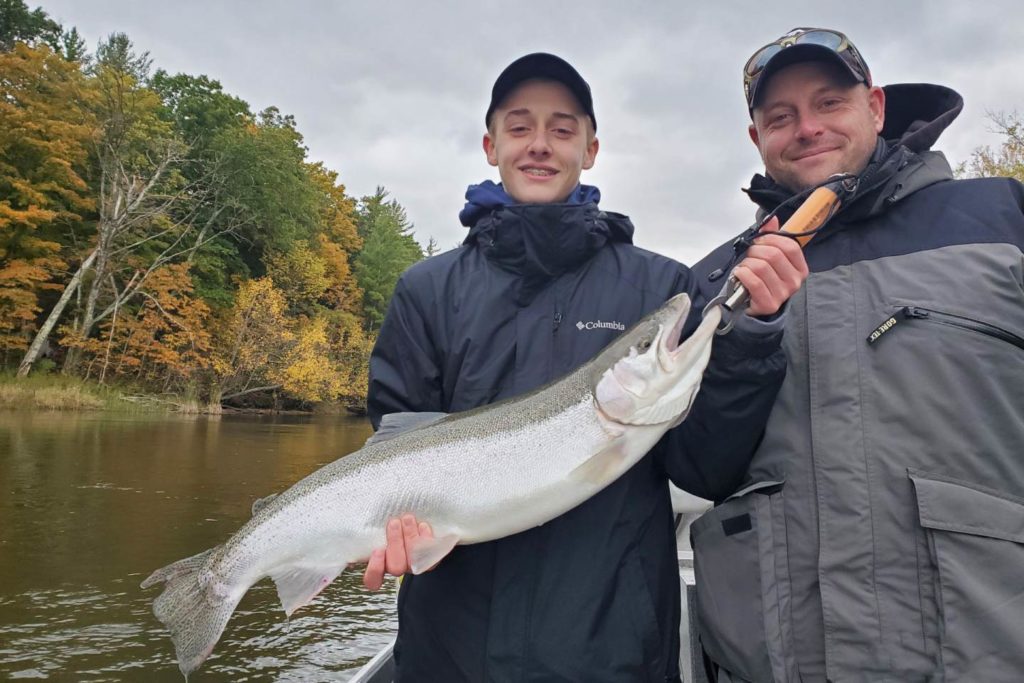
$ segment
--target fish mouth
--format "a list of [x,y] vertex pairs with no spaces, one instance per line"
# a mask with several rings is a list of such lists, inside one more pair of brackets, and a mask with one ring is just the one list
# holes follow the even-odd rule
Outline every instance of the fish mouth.
[[673,357],[678,353],[682,345],[682,332],[688,316],[689,306],[683,306],[681,310],[678,312],[676,321],[667,332],[662,331],[664,350]]

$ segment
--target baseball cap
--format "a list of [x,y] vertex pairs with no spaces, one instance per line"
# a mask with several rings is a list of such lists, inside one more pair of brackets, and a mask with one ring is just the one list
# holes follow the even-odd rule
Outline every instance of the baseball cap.
[[590,118],[596,132],[596,121],[590,87],[575,69],[565,60],[552,54],[539,52],[525,55],[514,61],[503,70],[496,80],[492,89],[491,98],[485,117],[485,125],[489,126],[494,111],[514,89],[524,81],[532,79],[546,79],[558,82],[565,86],[578,101],[583,110]]

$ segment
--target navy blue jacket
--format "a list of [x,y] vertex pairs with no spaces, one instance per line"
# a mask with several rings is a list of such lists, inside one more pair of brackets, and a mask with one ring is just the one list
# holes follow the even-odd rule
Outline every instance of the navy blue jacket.
[[[678,681],[679,584],[667,478],[696,495],[717,500],[729,495],[742,479],[784,373],[779,334],[759,335],[736,331],[716,340],[708,370],[691,415],[635,467],[601,493],[548,524],[498,541],[458,547],[433,571],[404,579],[399,597],[398,681]],[[532,390],[585,363],[627,327],[677,293],[697,290],[687,267],[631,245],[633,227],[627,218],[586,205],[510,205],[486,214],[473,226],[463,246],[415,265],[400,278],[371,360],[368,408],[375,427],[383,414],[401,411],[462,411]],[[696,324],[703,303],[695,300],[689,326]]]

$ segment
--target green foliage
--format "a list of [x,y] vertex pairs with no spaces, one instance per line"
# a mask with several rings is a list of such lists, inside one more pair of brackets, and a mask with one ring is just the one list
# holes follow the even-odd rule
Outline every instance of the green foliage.
[[152,63],[148,52],[137,53],[130,38],[125,33],[111,33],[106,40],[101,42],[96,53],[96,61],[97,73],[101,73],[105,70],[113,73],[126,80],[140,85],[146,83]]
[[84,65],[88,65],[90,61],[90,56],[87,51],[86,43],[75,27],[67,31],[62,31],[59,39],[54,47],[55,51],[59,54],[67,61],[80,63]]
[[202,249],[197,251],[193,256],[191,273],[195,288],[196,295],[206,301],[211,307],[219,309],[228,308],[233,305],[238,281],[249,280],[251,272],[240,256],[237,243],[228,235],[222,235],[206,243]]
[[177,129],[199,157],[207,152],[212,141],[229,130],[237,130],[254,119],[246,102],[224,92],[220,83],[204,75],[194,76],[183,74],[171,75],[158,68],[150,82],[151,89],[159,95],[166,110],[165,115],[174,122]]
[[62,30],[59,24],[51,19],[40,7],[30,11],[23,0],[0,0],[0,51],[11,51],[16,43],[21,42],[33,47],[41,43],[56,48],[61,40]]
[[318,196],[305,168],[305,147],[291,117],[282,116],[273,108],[261,113],[257,120],[241,127],[227,129],[210,143],[210,149],[219,161],[217,171],[223,200],[230,210],[224,219],[232,221],[234,235],[238,238],[243,258],[254,273],[260,276],[265,271],[261,260],[269,253],[286,251],[294,241],[311,238],[318,226]]
[[245,223],[246,207],[237,190],[240,181],[233,171],[238,165],[233,163],[235,143],[246,138],[242,130],[252,123],[253,117],[246,102],[224,92],[220,83],[204,75],[170,74],[159,68],[148,84],[162,102],[161,118],[172,124],[180,137],[189,147],[189,156],[181,162],[180,173],[189,184],[211,188],[211,192],[195,201],[189,208],[194,213],[196,222],[206,227],[207,234],[218,234],[192,256],[193,267],[191,271],[196,293],[216,309],[230,307],[234,299],[235,279],[248,279],[252,270],[240,253],[239,235],[235,231],[236,224]]
[[354,271],[360,286],[364,292],[364,319],[368,330],[377,330],[382,322],[395,286],[401,273],[411,265],[423,258],[423,251],[412,235],[412,226],[408,221],[404,208],[395,200],[387,200],[388,194],[383,187],[378,187],[374,195],[362,198],[359,210],[358,229],[363,241],[363,248],[355,258]]

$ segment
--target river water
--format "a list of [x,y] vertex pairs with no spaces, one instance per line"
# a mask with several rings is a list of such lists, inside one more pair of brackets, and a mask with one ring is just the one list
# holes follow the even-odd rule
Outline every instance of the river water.
[[[343,417],[224,417],[220,419],[13,412],[0,413],[0,680],[119,681],[181,681],[169,637],[150,610],[159,588],[142,591],[138,584],[153,570],[221,543],[248,519],[253,500],[284,489],[323,464],[358,449],[372,431],[366,420]],[[310,605],[286,620],[269,579],[258,583],[241,602],[212,656],[188,681],[343,681],[389,640],[397,624],[392,590],[372,595],[362,588],[358,571],[344,573]]]

